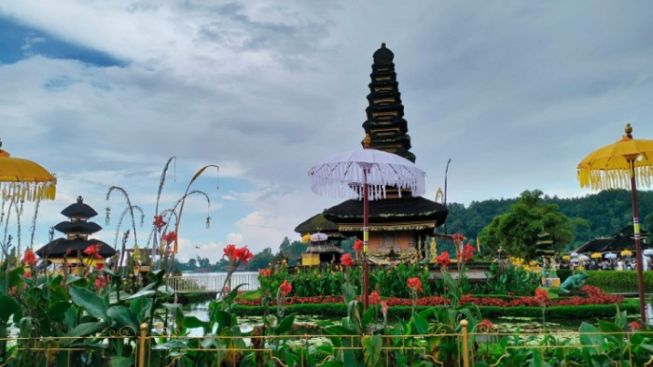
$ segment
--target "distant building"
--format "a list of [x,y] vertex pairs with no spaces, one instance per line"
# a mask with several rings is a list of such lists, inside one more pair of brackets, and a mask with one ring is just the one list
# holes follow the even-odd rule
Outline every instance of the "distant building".
[[[602,253],[613,252],[617,254],[624,250],[631,250],[635,255],[635,244],[633,226],[629,225],[624,228],[610,237],[601,237],[590,240],[574,251],[580,254],[595,253],[597,252]],[[649,248],[651,244],[648,244],[648,232],[641,230],[641,236],[644,244],[643,249]]]

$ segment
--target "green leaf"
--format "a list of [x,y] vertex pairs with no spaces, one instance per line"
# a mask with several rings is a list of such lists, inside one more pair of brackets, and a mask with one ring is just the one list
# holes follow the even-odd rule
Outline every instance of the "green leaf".
[[281,335],[287,333],[291,328],[294,322],[295,316],[295,314],[291,314],[280,321],[278,328],[277,326],[276,333],[277,335]]
[[184,319],[184,326],[187,328],[199,328],[199,327],[203,328],[207,328],[208,326],[208,322],[202,321],[197,318],[198,317],[192,316],[185,316]]
[[133,366],[134,362],[133,358],[125,357],[111,357],[109,364],[109,367],[129,367]]
[[411,322],[412,321],[415,327],[417,334],[427,334],[428,332],[428,322],[421,316],[417,313],[413,313]]
[[17,314],[21,312],[21,308],[14,298],[8,296],[0,296],[0,322],[6,323],[12,314]]
[[50,304],[47,310],[47,314],[50,319],[59,321],[64,319],[65,313],[71,306],[69,302],[59,301],[52,304]]
[[[66,334],[67,337],[81,337],[88,336],[97,332],[103,329],[107,325],[103,322],[90,322],[88,323],[83,323],[78,325]],[[65,339],[64,341],[70,340],[72,343],[72,339]]]
[[151,349],[156,350],[164,350],[179,349],[183,349],[187,348],[187,345],[185,341],[179,340],[171,340],[162,344],[158,344]]
[[381,353],[382,343],[383,345],[382,339],[380,335],[365,335],[362,339],[362,343],[364,355],[365,362],[367,367],[372,367],[376,366],[379,362]]
[[118,324],[118,325],[130,328],[136,335],[139,329],[138,322],[135,316],[127,307],[123,306],[113,306],[108,309],[107,314],[110,318]]
[[71,299],[73,303],[80,307],[84,309],[91,315],[98,318],[105,320],[107,319],[107,307],[103,299],[93,292],[89,291],[88,289],[77,287],[72,287],[70,290]]

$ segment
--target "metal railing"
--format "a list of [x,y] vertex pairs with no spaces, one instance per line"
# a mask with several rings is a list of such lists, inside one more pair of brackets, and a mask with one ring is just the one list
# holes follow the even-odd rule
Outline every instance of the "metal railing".
[[[177,293],[189,293],[218,292],[222,291],[226,278],[226,273],[200,274],[184,274],[180,276],[172,276],[167,279],[167,285],[173,289]],[[238,285],[243,284],[240,289],[249,291],[258,289],[260,285],[258,279],[258,274],[254,272],[240,273],[236,272],[231,275],[231,285]]]
[[[330,352],[320,356],[320,364],[335,359],[340,353],[352,352],[365,354],[365,339],[373,335],[325,335],[311,334],[289,335],[260,335],[256,333],[240,336],[172,336],[152,335],[148,334],[148,326],[145,322],[140,327],[139,334],[100,336],[74,337],[0,338],[0,366],[54,366],[61,367],[84,366],[133,366],[137,367],[191,365],[198,367],[209,365],[237,366],[243,356],[249,353],[254,358],[266,359],[276,365],[287,365],[279,359],[279,345],[291,345],[298,354],[294,362],[297,366],[309,366],[318,364],[308,356],[317,349],[315,344],[331,344]],[[516,352],[527,351],[533,360],[547,361],[553,353],[560,359],[576,349],[607,356],[604,365],[615,366],[653,366],[653,351],[646,360],[634,359],[631,340],[635,334],[628,332],[569,332],[564,334],[546,333],[519,333],[469,332],[467,321],[463,320],[459,326],[460,332],[411,335],[375,335],[382,340],[377,350],[378,365],[389,366],[402,365],[392,357],[394,353],[413,354],[438,366],[472,367],[482,360],[484,365],[502,366]],[[610,357],[601,344],[604,339],[613,337],[617,343],[623,342],[624,350],[617,350],[619,358]],[[488,351],[482,348],[496,347],[498,340],[503,337],[513,338],[493,360],[484,359]],[[439,360],[433,350],[438,350],[445,340],[455,349],[449,360]],[[534,337],[563,337],[572,339],[566,343],[542,342],[533,343]],[[638,337],[653,338],[653,331],[637,333]],[[327,340],[335,336],[343,341],[337,346]],[[553,365],[583,365],[576,362]],[[213,358],[201,361],[201,355]],[[426,341],[436,341],[440,344],[430,344]],[[596,344],[588,343],[587,340],[595,340]],[[190,357],[186,360],[182,360],[187,353]],[[582,344],[580,337],[587,339]]]

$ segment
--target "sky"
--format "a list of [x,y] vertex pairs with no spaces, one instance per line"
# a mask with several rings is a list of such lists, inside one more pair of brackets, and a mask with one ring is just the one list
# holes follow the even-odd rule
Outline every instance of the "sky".
[[[100,213],[94,220],[105,228],[96,236],[113,245],[118,218],[126,206],[124,198],[115,192],[106,200],[109,186],[122,186],[145,213],[144,225],[137,228],[139,245],[148,238],[161,171],[169,156],[177,157],[167,174],[160,207],[170,208],[183,193],[192,175],[205,164],[217,164],[221,170],[209,170],[192,185],[210,195],[210,208],[200,195],[186,202],[180,232],[182,260],[198,256],[218,260],[226,243],[247,244],[254,252],[270,246],[275,250],[285,237],[300,238],[293,230],[297,224],[339,201],[318,196],[310,191],[307,170],[333,153],[360,148],[373,52],[384,42],[395,54],[396,71],[417,165],[427,173],[427,197],[433,199],[438,188],[443,186],[445,164],[450,157],[447,201],[466,203],[488,199],[514,197],[526,189],[541,189],[545,194],[566,197],[588,195],[577,183],[575,166],[586,154],[621,137],[626,121],[633,124],[635,137],[653,137],[653,1],[498,2],[454,1],[174,1],[124,1],[23,0],[0,2],[0,136],[4,148],[14,156],[32,159],[58,175],[57,200],[41,204],[36,230],[35,248],[48,241],[48,229],[65,218],[58,213],[80,195]],[[26,240],[33,207],[27,203],[22,220]],[[111,208],[109,225],[105,221],[105,207]],[[207,213],[211,218],[211,228],[204,226]]]

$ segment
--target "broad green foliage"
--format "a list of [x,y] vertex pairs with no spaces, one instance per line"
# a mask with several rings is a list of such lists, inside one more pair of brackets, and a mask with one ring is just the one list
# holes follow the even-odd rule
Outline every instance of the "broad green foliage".
[[567,216],[561,213],[557,205],[545,203],[542,198],[542,191],[525,191],[511,207],[509,211],[496,217],[480,232],[479,236],[481,243],[495,250],[501,247],[504,251],[512,256],[521,257],[528,259],[536,258],[535,247],[537,236],[543,231],[549,232],[554,242],[553,247],[557,250],[562,250],[564,246],[572,241],[574,237],[574,228]]

